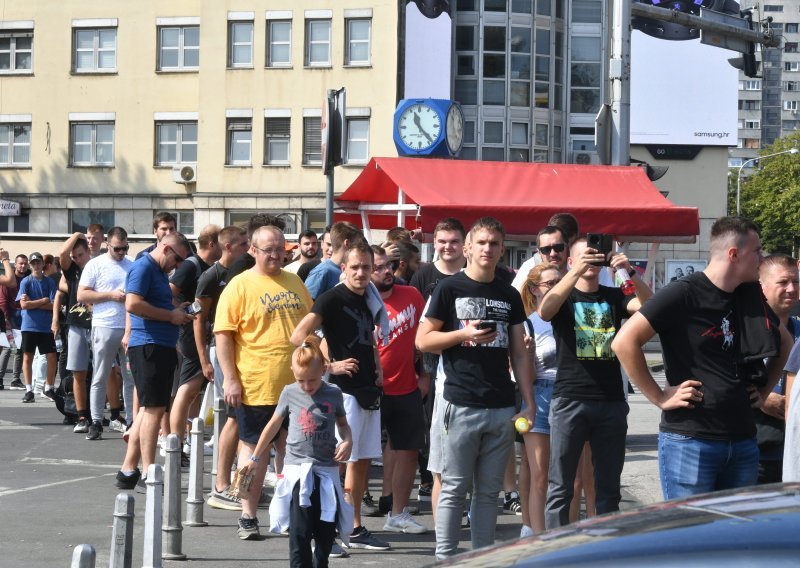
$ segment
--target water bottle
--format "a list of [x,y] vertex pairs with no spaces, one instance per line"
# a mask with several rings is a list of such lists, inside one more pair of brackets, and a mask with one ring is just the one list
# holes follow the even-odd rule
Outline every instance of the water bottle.
[[624,295],[629,296],[635,294],[636,288],[627,270],[623,268],[617,268],[616,272],[622,282],[620,288]]
[[55,343],[57,352],[62,352],[63,348],[63,343],[62,339],[59,337],[55,339]]

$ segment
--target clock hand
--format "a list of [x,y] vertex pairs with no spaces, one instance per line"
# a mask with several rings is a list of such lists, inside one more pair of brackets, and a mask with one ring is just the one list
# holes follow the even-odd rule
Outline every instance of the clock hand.
[[421,121],[419,115],[416,113],[414,113],[414,123],[417,127],[420,133],[421,133],[426,137],[429,142],[429,143],[433,143],[433,140],[429,134],[423,129],[421,125]]

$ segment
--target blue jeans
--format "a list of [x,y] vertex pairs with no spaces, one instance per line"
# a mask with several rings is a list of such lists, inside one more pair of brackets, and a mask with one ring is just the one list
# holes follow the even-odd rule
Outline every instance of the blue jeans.
[[746,440],[730,441],[711,440],[695,438],[668,432],[659,432],[659,466],[662,489],[665,501],[667,500],[720,490],[755,485],[757,481],[759,452],[755,438]]

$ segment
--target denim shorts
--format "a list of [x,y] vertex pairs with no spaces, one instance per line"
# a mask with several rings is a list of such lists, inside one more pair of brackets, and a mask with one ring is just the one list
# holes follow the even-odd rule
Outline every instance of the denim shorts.
[[536,379],[534,385],[534,399],[536,406],[536,412],[533,426],[530,430],[530,432],[538,433],[548,435],[550,434],[550,426],[549,421],[550,405],[555,381],[547,379]]

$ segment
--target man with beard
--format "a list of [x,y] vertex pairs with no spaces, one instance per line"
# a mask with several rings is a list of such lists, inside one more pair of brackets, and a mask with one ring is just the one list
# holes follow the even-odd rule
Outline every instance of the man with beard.
[[300,255],[299,259],[285,266],[284,270],[297,274],[300,267],[315,260],[319,250],[319,241],[315,232],[311,230],[307,230],[299,235],[298,242]]

